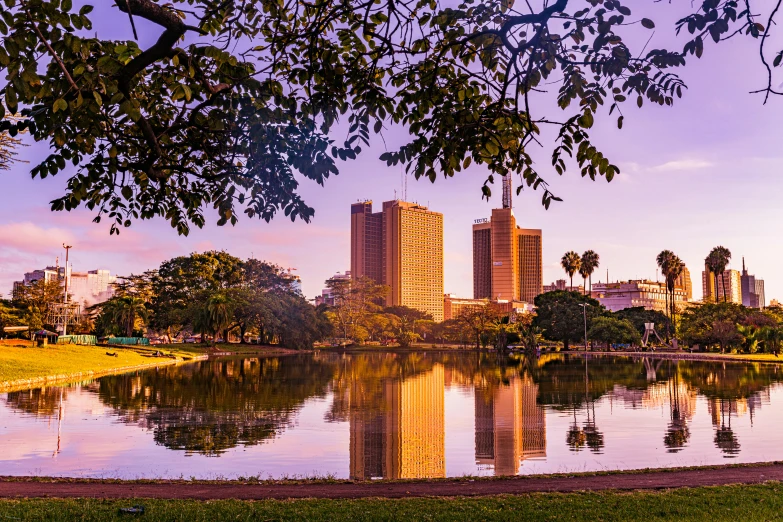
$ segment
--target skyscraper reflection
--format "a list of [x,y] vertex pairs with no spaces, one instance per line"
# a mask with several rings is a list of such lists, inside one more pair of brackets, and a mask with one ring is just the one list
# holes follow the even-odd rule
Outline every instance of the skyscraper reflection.
[[404,478],[432,478],[445,477],[445,439],[444,410],[445,375],[443,365],[437,364],[429,371],[407,379],[395,378],[384,379],[379,388],[367,390],[360,379],[353,380],[351,386],[350,441],[350,475],[352,479],[362,480],[377,478],[397,479]]
[[546,426],[544,410],[536,404],[538,388],[529,377],[514,376],[508,385],[475,388],[475,456],[478,464],[492,467],[496,475],[514,475],[518,473],[521,461],[529,458],[546,456]]

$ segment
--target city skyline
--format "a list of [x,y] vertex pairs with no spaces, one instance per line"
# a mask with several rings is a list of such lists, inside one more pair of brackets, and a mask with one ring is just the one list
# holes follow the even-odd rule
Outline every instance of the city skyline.
[[[748,94],[765,78],[762,66],[746,57],[754,51],[750,40],[715,48],[681,71],[690,88],[674,107],[631,109],[619,131],[612,119],[602,118],[593,130],[594,142],[622,171],[611,183],[583,178],[572,168],[561,178],[555,173],[546,149],[530,150],[554,193],[565,200],[543,210],[540,191],[525,190],[515,198],[514,208],[518,221],[528,227],[542,229],[547,238],[544,254],[544,281],[548,283],[564,277],[558,262],[564,251],[593,249],[601,255],[601,266],[592,279],[604,281],[607,267],[611,280],[655,278],[655,255],[663,249],[673,250],[693,270],[695,299],[701,299],[700,270],[709,249],[721,243],[734,253],[730,268],[740,270],[743,254],[754,273],[765,280],[766,301],[783,298],[783,277],[776,274],[776,260],[783,248],[768,241],[783,231],[777,216],[783,181],[778,174],[783,164],[777,131],[782,100],[773,99],[765,106],[759,96]],[[172,257],[210,249],[225,250],[240,257],[254,257],[298,269],[306,297],[318,296],[326,278],[349,269],[350,221],[345,208],[360,199],[390,200],[403,191],[399,167],[390,168],[377,157],[401,144],[407,137],[401,130],[392,128],[380,139],[375,137],[358,160],[340,163],[341,175],[328,179],[323,187],[308,181],[301,184],[303,197],[317,210],[311,224],[292,223],[281,214],[270,223],[241,216],[237,226],[216,227],[213,214],[207,213],[205,229],[192,229],[188,238],[179,236],[164,220],[137,221],[118,236],[109,236],[107,223],[93,224],[94,213],[86,210],[52,213],[48,202],[60,196],[72,168],[43,180],[31,180],[29,169],[50,152],[44,143],[19,149],[19,162],[3,175],[4,203],[0,213],[0,293],[7,298],[14,282],[23,273],[54,262],[64,240],[73,245],[72,256],[75,269],[106,265],[119,275],[142,272]],[[445,291],[467,297],[472,295],[471,223],[501,206],[501,184],[496,180],[491,201],[482,201],[480,189],[487,171],[474,165],[451,179],[408,181],[408,199],[419,202],[444,215]],[[673,32],[662,28],[650,45],[673,40]],[[132,38],[130,27],[116,27],[116,38]],[[661,5],[659,11],[674,19],[677,15],[675,7]],[[140,35],[144,46],[155,36],[146,32]],[[753,208],[752,218],[739,209]]]

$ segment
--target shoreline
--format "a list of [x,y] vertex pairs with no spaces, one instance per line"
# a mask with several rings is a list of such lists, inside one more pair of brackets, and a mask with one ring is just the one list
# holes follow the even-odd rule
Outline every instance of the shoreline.
[[302,481],[252,481],[246,480],[224,481],[83,479],[39,477],[0,477],[0,498],[141,498],[211,500],[229,499],[252,500],[316,498],[329,499],[439,497],[473,497],[551,492],[653,490],[739,484],[759,484],[771,481],[783,482],[783,463],[778,462],[678,468],[668,468],[504,477],[462,477],[438,479],[360,481],[319,479]]
[[[260,346],[256,348],[250,349],[250,345],[237,345],[243,347],[235,350],[225,350],[226,345],[218,346],[218,351],[213,351],[208,347],[195,351],[181,350],[178,345],[159,345],[144,348],[143,352],[151,352],[162,350],[176,353],[175,357],[167,357],[155,358],[153,362],[93,370],[86,370],[67,373],[55,373],[41,376],[4,381],[0,381],[0,393],[6,393],[44,387],[75,383],[111,375],[116,375],[138,371],[202,361],[215,357],[273,357],[291,355],[307,352],[274,347]],[[100,349],[129,349],[137,352],[139,347],[116,346],[99,346]]]
[[[783,356],[775,359],[773,354],[723,354],[708,352],[697,352],[693,353],[685,351],[674,352],[664,351],[627,352],[603,351],[562,350],[541,352],[541,356],[561,355],[566,356],[604,356],[642,358],[652,358],[678,360],[689,360],[713,362],[734,362],[772,364],[783,364]],[[364,346],[343,348],[337,347],[321,348],[317,349],[325,352],[356,353],[390,352],[398,353],[439,352],[467,354],[472,353],[497,353],[492,349],[487,349],[440,347],[436,345],[435,347],[423,346],[413,346],[408,348]],[[521,352],[508,352],[508,354],[518,354]]]
[[783,363],[783,358],[777,359],[767,359],[755,358],[753,354],[731,354],[675,352],[622,352],[590,351],[586,352],[582,351],[562,351],[549,353],[558,353],[566,355],[575,355],[584,357],[592,355],[605,356],[615,356],[637,358],[652,358],[678,360],[689,360],[715,362],[737,362],[750,363],[773,364],[779,364]]
[[208,355],[194,356],[188,360],[178,359],[166,359],[157,361],[153,363],[120,367],[102,370],[88,370],[66,374],[51,375],[26,379],[19,379],[12,381],[0,382],[0,393],[4,393],[25,390],[40,387],[54,386],[98,378],[111,375],[115,375],[137,371],[180,364],[185,364],[209,359]]

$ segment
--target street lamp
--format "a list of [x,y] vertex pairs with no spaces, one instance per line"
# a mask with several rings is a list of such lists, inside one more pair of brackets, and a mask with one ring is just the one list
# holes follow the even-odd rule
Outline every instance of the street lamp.
[[587,330],[586,311],[587,303],[578,304],[583,308],[584,326],[584,347],[586,353],[588,349]]
[[64,297],[64,310],[63,336],[67,335],[68,311],[68,273],[69,251],[72,247],[71,245],[67,245],[63,242],[63,247],[66,251],[65,272]]

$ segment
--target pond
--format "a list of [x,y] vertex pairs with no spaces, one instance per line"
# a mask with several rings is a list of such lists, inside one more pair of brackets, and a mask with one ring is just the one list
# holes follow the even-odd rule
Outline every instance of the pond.
[[646,358],[545,355],[536,361],[465,352],[383,353],[320,353],[268,358],[225,358],[102,378],[78,385],[36,389],[0,394],[0,474],[114,478],[261,478],[326,477],[363,479],[504,475],[698,465],[782,460],[783,374],[776,365],[663,360]]

